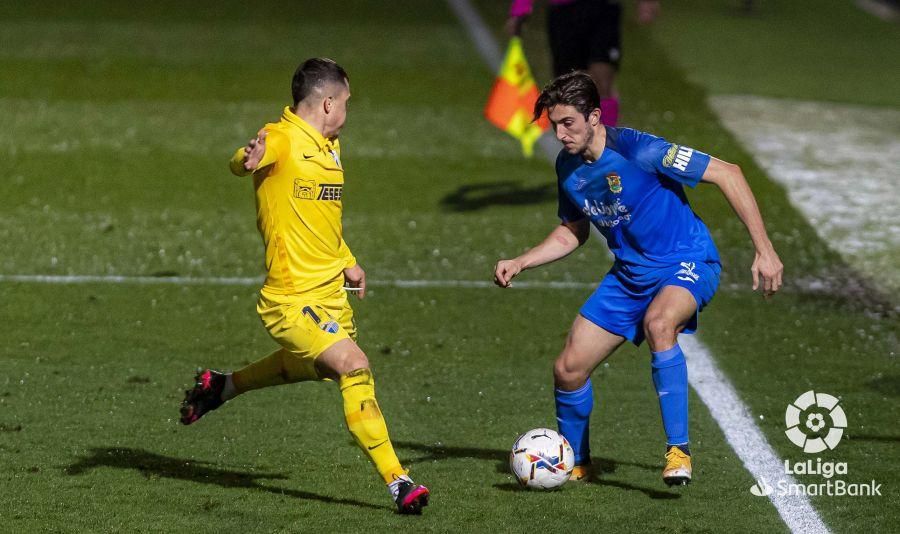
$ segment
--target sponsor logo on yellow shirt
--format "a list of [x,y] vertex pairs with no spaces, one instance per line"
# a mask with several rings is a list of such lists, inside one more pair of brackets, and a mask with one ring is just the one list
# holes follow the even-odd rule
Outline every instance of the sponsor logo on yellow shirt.
[[316,187],[314,180],[307,180],[299,178],[294,179],[294,198],[313,200]]
[[308,180],[297,177],[294,181],[294,197],[303,200],[313,200],[340,201],[342,197],[343,184],[321,184],[317,185],[314,180]]
[[341,184],[321,184],[319,193],[318,200],[328,200],[337,201],[341,200],[343,185]]

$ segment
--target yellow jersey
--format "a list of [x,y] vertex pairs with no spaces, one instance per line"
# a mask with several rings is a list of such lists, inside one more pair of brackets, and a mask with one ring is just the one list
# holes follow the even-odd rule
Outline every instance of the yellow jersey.
[[[313,292],[324,295],[334,293],[343,285],[343,270],[357,263],[342,236],[342,197],[344,178],[338,141],[326,139],[317,130],[286,107],[279,122],[266,124],[265,155],[252,175],[256,195],[257,225],[265,245],[265,263],[268,274],[262,291],[282,295]],[[243,168],[244,148],[239,148],[230,161],[231,172],[239,176],[250,174]]]

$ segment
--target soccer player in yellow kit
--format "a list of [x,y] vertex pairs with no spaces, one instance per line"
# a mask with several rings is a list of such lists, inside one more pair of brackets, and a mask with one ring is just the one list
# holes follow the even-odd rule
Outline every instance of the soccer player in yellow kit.
[[342,237],[342,192],[344,180],[338,135],[345,121],[350,93],[347,72],[332,60],[317,58],[302,62],[292,79],[293,107],[286,107],[279,122],[266,125],[250,143],[236,152],[229,166],[238,177],[252,173],[257,209],[257,224],[265,245],[265,260],[268,274],[258,300],[257,310],[269,334],[282,346],[273,353],[230,374],[208,369],[198,372],[194,388],[187,392],[181,407],[181,423],[192,424],[233,397],[254,389],[309,380],[332,380],[338,383],[343,399],[345,419],[351,434],[382,476],[401,514],[417,514],[428,503],[429,489],[412,481],[398,460],[389,437],[386,424],[375,397],[374,382],[366,355],[356,343],[356,328],[344,283],[365,298],[365,274]]

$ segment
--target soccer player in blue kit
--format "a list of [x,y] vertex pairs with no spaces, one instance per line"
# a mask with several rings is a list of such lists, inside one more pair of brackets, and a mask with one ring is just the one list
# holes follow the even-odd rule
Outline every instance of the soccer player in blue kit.
[[495,268],[495,284],[506,288],[521,271],[561,259],[587,241],[591,222],[604,237],[615,258],[613,266],[581,308],[554,367],[556,413],[559,429],[574,448],[576,466],[572,476],[575,480],[590,478],[589,419],[593,406],[592,371],[627,339],[638,345],[646,338],[651,352],[652,379],[657,393],[667,442],[663,480],[670,486],[690,483],[692,471],[688,429],[688,383],[686,362],[676,336],[696,330],[698,313],[708,304],[717,289],[721,267],[718,253],[705,223],[692,210],[682,188],[704,182],[717,185],[749,232],[756,252],[751,269],[754,290],[761,288],[765,297],[774,294],[782,285],[782,264],[768,237],[754,197],[739,167],[692,149],[640,131],[604,126],[600,120],[599,98],[591,77],[582,71],[559,76],[544,88],[535,105],[535,118],[546,111],[563,146],[556,160],[561,223],[539,244],[516,258],[499,260]]

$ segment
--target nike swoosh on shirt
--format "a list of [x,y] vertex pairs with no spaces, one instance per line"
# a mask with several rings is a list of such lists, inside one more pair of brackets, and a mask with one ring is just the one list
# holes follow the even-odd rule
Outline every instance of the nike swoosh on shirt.
[[311,155],[303,154],[304,158],[307,159],[313,158],[315,155],[316,154]]
[[370,446],[369,445],[368,450],[372,450],[388,442],[386,440],[374,446]]

